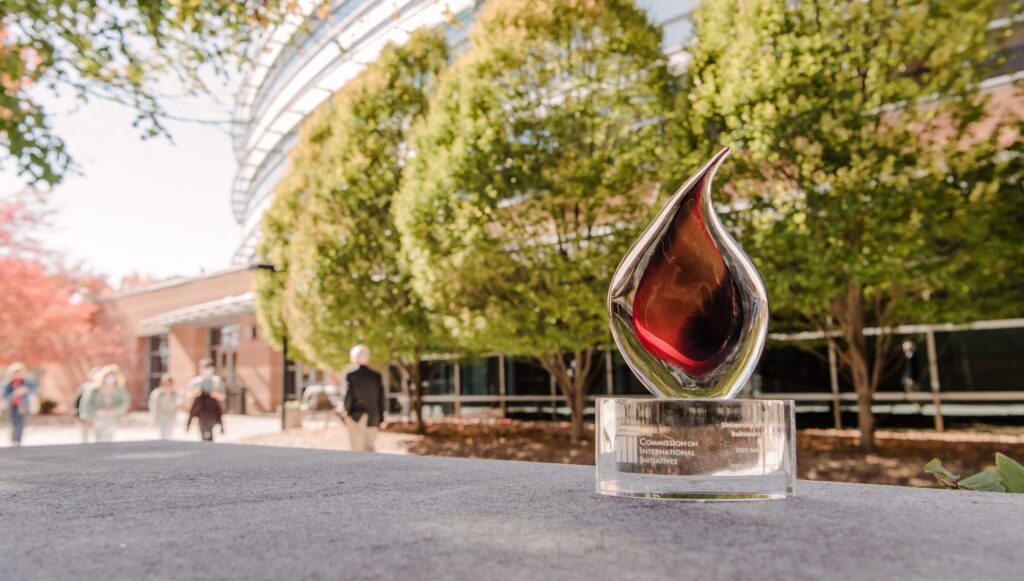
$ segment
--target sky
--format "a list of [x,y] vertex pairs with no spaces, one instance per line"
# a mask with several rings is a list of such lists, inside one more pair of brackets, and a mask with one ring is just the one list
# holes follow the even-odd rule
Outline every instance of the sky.
[[[229,197],[236,164],[227,125],[220,126],[168,121],[173,143],[165,138],[142,139],[132,124],[135,115],[122,105],[96,100],[83,105],[69,98],[42,97],[57,134],[64,139],[70,153],[79,166],[81,175],[69,175],[52,193],[49,200],[54,211],[53,224],[43,237],[48,247],[64,254],[70,263],[80,263],[90,271],[108,276],[108,281],[116,286],[124,275],[135,273],[158,278],[196,275],[229,267],[232,255],[242,233],[231,214]],[[229,90],[220,89],[217,96],[165,98],[165,107],[175,115],[192,119],[229,119],[232,102]],[[23,183],[8,166],[0,176],[0,196],[22,189]]]

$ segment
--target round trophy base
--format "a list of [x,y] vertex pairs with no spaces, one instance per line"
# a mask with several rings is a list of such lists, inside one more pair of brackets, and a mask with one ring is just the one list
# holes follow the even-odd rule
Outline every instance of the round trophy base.
[[596,425],[597,491],[602,494],[634,498],[700,501],[731,501],[781,499],[793,495],[796,469],[794,407],[792,400],[717,400],[626,398],[598,398]]

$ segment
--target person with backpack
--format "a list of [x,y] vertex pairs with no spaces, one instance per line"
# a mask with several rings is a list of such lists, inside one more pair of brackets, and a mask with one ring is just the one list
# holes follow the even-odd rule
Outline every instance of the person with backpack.
[[11,441],[13,446],[20,447],[27,418],[31,412],[31,402],[37,391],[37,384],[29,377],[26,367],[20,363],[13,363],[8,368],[2,384],[2,394],[7,406],[9,421],[11,425]]
[[222,419],[223,411],[219,402],[211,393],[202,391],[193,400],[186,425],[186,432],[190,427],[193,419],[197,419],[203,441],[213,441],[213,430],[216,425],[220,425],[221,433],[224,434],[224,427]]

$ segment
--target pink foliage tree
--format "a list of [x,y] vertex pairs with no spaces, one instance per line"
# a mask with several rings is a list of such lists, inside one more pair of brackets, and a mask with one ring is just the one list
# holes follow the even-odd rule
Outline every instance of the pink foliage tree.
[[33,367],[54,364],[67,365],[72,369],[85,368],[97,358],[117,356],[121,349],[118,329],[103,321],[94,300],[110,290],[108,285],[100,278],[65,265],[56,254],[49,251],[41,244],[38,237],[40,229],[46,226],[50,212],[45,195],[34,191],[25,191],[0,201],[0,365],[18,361]]

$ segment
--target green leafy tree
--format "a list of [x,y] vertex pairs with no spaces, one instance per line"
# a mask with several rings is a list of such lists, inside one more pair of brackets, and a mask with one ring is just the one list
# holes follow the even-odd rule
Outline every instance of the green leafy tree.
[[174,76],[194,90],[204,88],[200,65],[208,64],[219,74],[233,57],[238,57],[263,26],[276,22],[295,3],[288,0],[103,0],[0,0],[0,145],[5,151],[0,163],[12,161],[30,182],[56,184],[73,163],[60,137],[53,132],[46,113],[37,100],[40,87],[48,91],[69,90],[81,99],[100,98],[121,102],[137,111],[136,124],[144,136],[166,135],[165,114],[156,97],[155,85],[162,77]]
[[[458,344],[468,350],[531,357],[553,377],[570,405],[574,435],[581,437],[587,390],[599,365],[599,349],[611,342],[605,302],[611,274],[651,213],[670,165],[677,170],[679,140],[664,133],[669,119],[677,110],[677,85],[660,48],[661,33],[631,1],[515,0],[485,4],[470,34],[472,48],[451,65],[432,100],[429,115],[414,133],[412,158],[394,211],[416,288],[430,306],[445,314],[445,324]],[[679,176],[671,176],[666,187],[677,187]]]
[[1018,120],[989,115],[981,85],[995,59],[993,36],[986,31],[997,3],[983,0],[920,1],[838,0],[793,3],[770,0],[732,0],[704,3],[696,13],[697,37],[690,69],[692,117],[689,124],[707,142],[740,147],[720,180],[739,202],[730,217],[744,245],[765,276],[774,315],[788,323],[834,332],[829,338],[857,390],[862,446],[873,448],[872,398],[891,358],[891,333],[868,339],[865,327],[974,317],[996,290],[1020,287],[1021,239],[1021,147]]
[[[408,152],[406,131],[427,110],[428,96],[447,60],[446,38],[438,31],[415,31],[403,46],[388,45],[376,59],[325,104],[312,129],[297,143],[290,170],[294,176],[281,203],[288,206],[292,189],[303,192],[302,204],[284,209],[289,217],[281,223],[292,237],[287,246],[287,277],[283,290],[283,318],[294,346],[308,359],[331,369],[347,365],[350,346],[365,343],[379,362],[395,366],[402,384],[407,387],[419,429],[423,430],[421,360],[429,353],[443,351],[447,343],[432,315],[412,290],[410,274],[399,262],[399,237],[391,216],[392,198],[401,186],[402,171]],[[268,221],[264,232],[278,237],[278,222]]]
[[[289,270],[291,241],[306,200],[306,195],[318,178],[320,149],[331,134],[331,126],[327,108],[321,107],[314,111],[300,127],[298,141],[304,146],[293,148],[289,154],[289,170],[276,186],[272,202],[262,217],[260,227],[261,235],[256,254],[261,263],[273,267],[274,271],[260,270],[254,274],[253,283],[256,296],[256,312],[266,340],[278,350],[283,349],[288,332],[284,309],[284,291]],[[301,352],[292,351],[289,356],[310,363],[310,359],[303,357]]]

